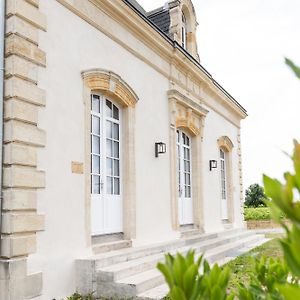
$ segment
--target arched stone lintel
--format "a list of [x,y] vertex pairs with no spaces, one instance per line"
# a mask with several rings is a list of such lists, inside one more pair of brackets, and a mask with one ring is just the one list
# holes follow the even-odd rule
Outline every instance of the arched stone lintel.
[[105,94],[107,94],[111,96],[115,99],[122,105],[128,107],[134,107],[137,102],[138,102],[139,98],[130,86],[118,75],[113,72],[107,70],[99,69],[91,69],[82,72],[82,76],[87,87],[92,91],[100,91]]
[[181,10],[186,16],[189,19],[186,21],[190,22],[190,26],[196,26],[198,25],[197,20],[196,13],[194,7],[194,6],[191,0],[181,0],[180,4]]
[[176,120],[176,128],[178,128],[186,130],[190,135],[194,136],[198,136],[201,132],[201,131],[193,122],[186,118],[178,117]]
[[234,145],[230,138],[226,136],[222,136],[222,137],[218,139],[218,144],[220,148],[222,148],[228,152],[231,152],[234,147]]

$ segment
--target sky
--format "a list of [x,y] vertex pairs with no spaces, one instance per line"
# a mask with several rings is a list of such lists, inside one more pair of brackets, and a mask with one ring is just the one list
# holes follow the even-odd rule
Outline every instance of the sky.
[[[293,168],[290,159],[284,152],[291,153],[293,148],[293,138],[300,140],[300,82],[284,63],[284,57],[290,57],[296,64],[300,65],[300,0],[193,0],[198,22],[197,39],[201,63],[224,88],[248,111],[248,118],[242,122],[242,144],[244,183],[245,188],[254,183],[262,183],[262,173],[281,179],[284,172]],[[139,0],[140,4],[148,11],[163,5],[166,0]]]

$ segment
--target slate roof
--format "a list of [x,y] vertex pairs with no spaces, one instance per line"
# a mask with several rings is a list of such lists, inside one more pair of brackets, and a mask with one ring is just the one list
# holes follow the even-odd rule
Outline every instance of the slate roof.
[[169,9],[165,7],[163,7],[148,13],[147,14],[148,19],[152,22],[165,34],[169,36],[170,32],[170,16]]

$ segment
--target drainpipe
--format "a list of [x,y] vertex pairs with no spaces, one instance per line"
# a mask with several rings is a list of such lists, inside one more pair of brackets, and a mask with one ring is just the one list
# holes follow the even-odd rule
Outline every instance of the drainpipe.
[[3,198],[3,193],[2,189],[3,181],[3,116],[4,94],[4,57],[5,35],[5,18],[6,4],[6,0],[2,0],[0,6],[0,169],[0,224],[0,258],[1,256],[1,250],[2,224],[2,220]]

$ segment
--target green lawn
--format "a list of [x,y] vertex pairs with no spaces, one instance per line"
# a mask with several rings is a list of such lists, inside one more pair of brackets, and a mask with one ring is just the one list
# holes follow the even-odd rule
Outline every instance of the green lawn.
[[[249,283],[250,275],[252,269],[253,263],[253,258],[255,257],[259,258],[262,256],[277,258],[283,258],[283,253],[280,246],[277,238],[274,239],[260,246],[253,249],[249,252],[243,255],[236,258],[223,266],[228,266],[230,269],[231,277],[229,285],[229,289],[236,291],[238,287],[238,283],[241,282],[245,284]],[[278,237],[282,235],[271,235],[268,237]]]

